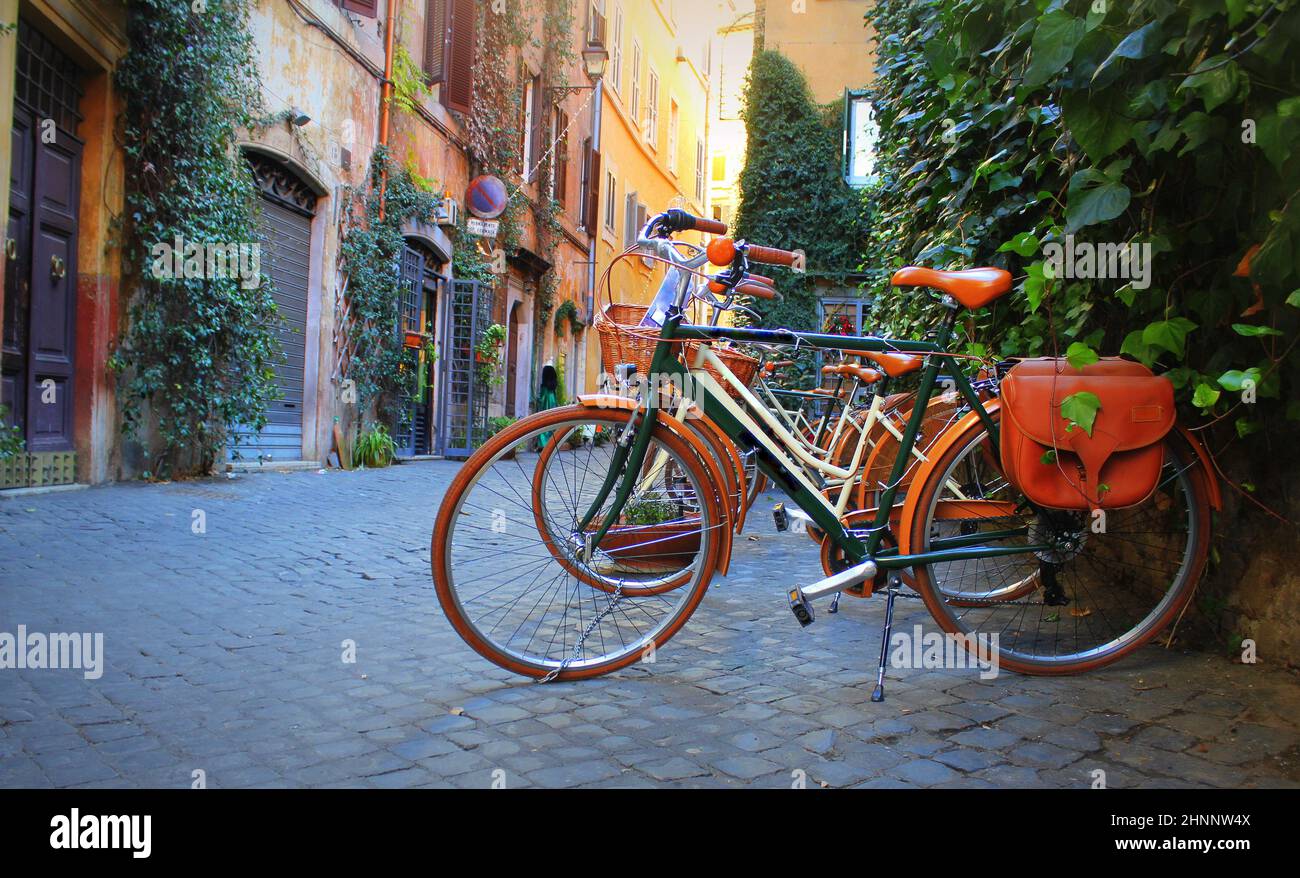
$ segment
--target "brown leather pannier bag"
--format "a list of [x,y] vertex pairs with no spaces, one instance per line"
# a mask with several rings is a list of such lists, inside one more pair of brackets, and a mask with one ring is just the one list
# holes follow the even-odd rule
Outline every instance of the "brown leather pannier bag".
[[[1137,505],[1148,499],[1158,485],[1163,462],[1163,439],[1175,423],[1173,385],[1141,364],[1117,358],[1104,358],[1080,371],[1063,359],[1040,358],[1024,360],[1012,367],[1000,385],[1003,414],[1001,421],[1001,461],[1006,477],[1035,504],[1042,507],[1067,510],[1114,509]],[[1061,402],[1080,390],[1093,393],[1101,400],[1091,435],[1061,416]]]

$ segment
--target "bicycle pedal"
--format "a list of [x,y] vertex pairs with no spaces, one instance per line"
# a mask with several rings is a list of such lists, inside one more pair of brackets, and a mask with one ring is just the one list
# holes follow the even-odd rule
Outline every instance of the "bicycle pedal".
[[774,506],[772,511],[775,527],[780,532],[786,532],[789,528],[789,515],[785,507],[784,503],[779,503]]
[[806,628],[813,623],[815,619],[812,603],[806,597],[800,587],[796,586],[788,591],[788,598],[791,609],[801,626]]

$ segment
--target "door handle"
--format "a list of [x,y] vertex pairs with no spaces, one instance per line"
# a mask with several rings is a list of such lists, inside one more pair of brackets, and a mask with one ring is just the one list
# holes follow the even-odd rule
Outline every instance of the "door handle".
[[7,238],[5,246],[5,255],[8,260],[16,260],[18,255],[18,244],[15,238]]
[[66,262],[60,257],[56,255],[51,255],[51,277],[57,280],[64,278],[66,274]]

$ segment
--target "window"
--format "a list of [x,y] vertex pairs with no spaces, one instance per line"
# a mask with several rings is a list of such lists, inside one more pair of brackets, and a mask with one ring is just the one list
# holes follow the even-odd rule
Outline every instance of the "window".
[[614,13],[613,29],[609,49],[611,54],[610,63],[610,83],[616,92],[622,91],[623,39],[623,26],[624,16],[622,6],[617,6]]
[[613,234],[617,234],[616,221],[617,182],[613,171],[607,171],[605,178],[606,195],[604,217],[604,227]]
[[658,148],[658,126],[659,78],[656,71],[650,68],[649,73],[647,96],[648,103],[644,133],[645,139],[653,148]]
[[640,228],[637,224],[637,192],[631,192],[626,194],[624,201],[624,223],[623,244],[625,250],[635,244]]
[[721,182],[726,180],[726,173],[727,161],[726,154],[720,153],[713,158],[712,177],[713,181]]
[[[470,112],[473,96],[476,38],[475,0],[426,0],[423,70],[430,84],[441,83],[440,98],[448,108],[464,113]],[[345,6],[353,0],[344,0]]]
[[702,136],[697,136],[695,184],[695,196],[697,203],[703,205],[705,193],[705,167],[707,159],[705,142]]
[[606,33],[606,0],[590,0],[587,7],[588,13],[586,32],[587,41],[604,45]]
[[845,95],[844,170],[846,181],[852,186],[865,186],[874,179],[879,128],[874,117],[874,108],[863,92],[848,90]]
[[591,199],[592,167],[592,138],[587,138],[583,142],[580,163],[579,200],[578,204],[579,216],[579,226],[584,229],[591,229],[591,218],[589,208]]
[[631,77],[630,100],[628,109],[634,123],[639,125],[642,121],[640,116],[641,100],[641,74],[642,50],[639,42],[634,39],[633,44]]
[[554,146],[552,165],[552,193],[555,200],[563,207],[566,202],[567,175],[569,155],[568,150],[568,136],[569,118],[562,109],[556,107],[552,115],[551,136],[550,141]]
[[678,172],[678,151],[679,107],[674,99],[670,104],[670,115],[667,150],[667,164],[669,171],[675,174]]
[[344,10],[363,16],[373,18],[377,18],[377,10],[378,0],[338,0],[337,5],[341,6]]
[[521,145],[522,165],[520,172],[525,182],[530,182],[536,156],[536,143],[535,128],[537,124],[539,91],[540,87],[539,77],[534,77],[525,82],[522,100],[522,117],[521,132],[523,141]]

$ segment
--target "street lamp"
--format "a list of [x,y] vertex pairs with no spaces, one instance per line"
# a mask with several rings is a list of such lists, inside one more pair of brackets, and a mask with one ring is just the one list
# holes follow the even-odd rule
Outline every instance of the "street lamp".
[[588,41],[581,53],[586,74],[593,83],[602,79],[606,70],[610,55],[608,50],[603,43],[593,39]]

